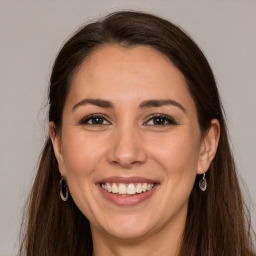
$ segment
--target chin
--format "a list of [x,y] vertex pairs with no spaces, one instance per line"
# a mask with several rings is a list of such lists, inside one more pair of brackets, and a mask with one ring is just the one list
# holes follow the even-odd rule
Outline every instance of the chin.
[[128,240],[136,240],[142,238],[146,236],[150,233],[151,230],[152,229],[144,225],[132,225],[134,224],[129,225],[126,223],[125,225],[121,225],[114,227],[113,226],[107,230],[105,230],[105,232],[115,239]]

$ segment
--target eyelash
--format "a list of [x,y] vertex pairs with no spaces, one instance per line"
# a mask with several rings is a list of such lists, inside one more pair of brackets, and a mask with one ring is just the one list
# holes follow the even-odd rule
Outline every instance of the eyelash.
[[[153,124],[149,124],[147,125],[154,126],[164,126],[173,125],[177,125],[177,122],[171,117],[167,115],[163,114],[154,114],[150,115],[147,119],[147,121],[142,124],[145,124],[150,121],[152,120],[153,122]],[[158,122],[160,119],[160,122],[164,122],[165,123],[156,124],[155,121],[157,121],[158,118]]]
[[[79,123],[79,124],[84,125],[107,125],[111,123],[109,122],[104,114],[92,114],[90,115],[89,115],[82,119]],[[105,121],[107,121],[107,124],[101,123],[93,123],[93,119],[95,121],[96,119],[100,119],[104,122]],[[92,123],[89,123],[90,122]]]
[[[163,114],[153,114],[148,117],[146,122],[143,123],[143,125],[156,126],[160,126],[177,125],[177,122],[171,117],[167,115]],[[95,126],[103,125],[107,125],[111,124],[108,120],[104,114],[91,114],[82,119],[79,123],[81,125],[97,125]],[[153,121],[153,123],[151,124],[147,124],[149,121]],[[99,120],[102,123],[97,123]],[[160,120],[160,124],[155,122],[159,122]],[[92,123],[95,121],[96,121],[96,123]],[[108,123],[103,123],[106,122]]]

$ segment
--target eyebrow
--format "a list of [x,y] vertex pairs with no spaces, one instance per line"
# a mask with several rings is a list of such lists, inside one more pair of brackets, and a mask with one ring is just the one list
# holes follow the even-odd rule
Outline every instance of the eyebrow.
[[[152,100],[147,100],[142,102],[139,106],[140,109],[155,107],[160,107],[164,106],[169,105],[175,106],[179,108],[185,113],[186,113],[186,110],[181,104],[174,100],[170,99],[163,100],[161,99],[154,99]],[[98,106],[104,108],[114,108],[113,104],[109,101],[104,100],[100,99],[84,99],[73,106],[72,111],[73,111],[80,106],[89,105],[87,104]]]
[[167,106],[165,105],[170,105],[175,106],[179,108],[185,113],[186,113],[186,109],[181,104],[176,101],[171,99],[161,100],[156,99],[154,100],[147,100],[142,102],[139,107],[142,108],[158,107]]
[[73,111],[80,106],[83,106],[89,104],[98,106],[104,108],[113,108],[113,104],[110,102],[105,100],[99,99],[84,99],[73,106],[72,111]]

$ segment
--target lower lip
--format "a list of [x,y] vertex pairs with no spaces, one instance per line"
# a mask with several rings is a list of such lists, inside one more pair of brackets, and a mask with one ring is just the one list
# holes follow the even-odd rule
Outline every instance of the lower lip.
[[104,197],[113,203],[119,206],[131,206],[139,204],[150,198],[154,193],[156,191],[156,187],[159,185],[154,185],[154,187],[149,191],[138,194],[131,195],[125,196],[120,195],[108,192],[101,187],[101,185],[98,185],[99,188]]

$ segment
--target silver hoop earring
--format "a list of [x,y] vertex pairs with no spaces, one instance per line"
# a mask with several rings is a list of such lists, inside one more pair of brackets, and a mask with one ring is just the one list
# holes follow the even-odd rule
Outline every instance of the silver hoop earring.
[[203,177],[199,182],[199,188],[203,191],[205,191],[207,187],[207,182],[205,177],[205,173],[204,172]]
[[69,190],[67,185],[66,182],[62,176],[61,175],[61,179],[59,183],[60,191],[60,196],[63,201],[67,201],[69,196]]

